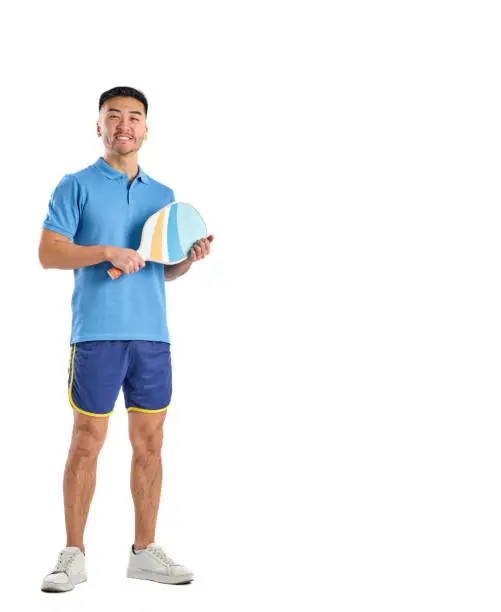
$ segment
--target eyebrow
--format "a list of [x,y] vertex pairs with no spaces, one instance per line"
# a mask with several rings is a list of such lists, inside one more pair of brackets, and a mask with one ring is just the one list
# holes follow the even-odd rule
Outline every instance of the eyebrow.
[[[111,108],[106,111],[106,114],[112,112],[116,112],[120,113],[123,112],[119,109],[117,109]],[[144,114],[140,111],[127,111],[131,114],[143,115]]]

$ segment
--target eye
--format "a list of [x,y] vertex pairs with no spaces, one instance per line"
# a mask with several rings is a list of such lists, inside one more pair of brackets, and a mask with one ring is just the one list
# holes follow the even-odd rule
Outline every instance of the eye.
[[134,121],[138,121],[140,120],[136,117],[133,117],[132,120]]

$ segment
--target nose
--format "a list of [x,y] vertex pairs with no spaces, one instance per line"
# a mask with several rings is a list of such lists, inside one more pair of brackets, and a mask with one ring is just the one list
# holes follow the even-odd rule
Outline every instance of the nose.
[[127,117],[122,116],[118,123],[118,128],[122,131],[126,131],[130,128],[132,124],[131,120]]

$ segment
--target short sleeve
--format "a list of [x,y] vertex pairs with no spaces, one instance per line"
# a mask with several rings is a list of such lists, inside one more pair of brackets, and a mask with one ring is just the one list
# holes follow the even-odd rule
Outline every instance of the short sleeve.
[[72,240],[78,228],[80,217],[80,209],[78,200],[79,196],[79,186],[75,177],[71,175],[65,175],[53,191],[50,198],[48,212],[43,224],[44,228],[61,234]]

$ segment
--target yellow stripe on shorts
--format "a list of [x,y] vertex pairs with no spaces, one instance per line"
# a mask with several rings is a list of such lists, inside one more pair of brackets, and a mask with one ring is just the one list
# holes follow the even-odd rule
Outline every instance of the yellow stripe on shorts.
[[90,416],[99,417],[106,417],[110,415],[113,411],[105,414],[98,414],[92,413],[82,410],[76,406],[73,400],[72,395],[72,391],[75,369],[75,364],[74,366],[76,351],[76,342],[73,346],[73,348],[70,366],[71,368],[71,378],[69,387],[68,392],[68,398],[71,405],[73,409],[82,414]]

